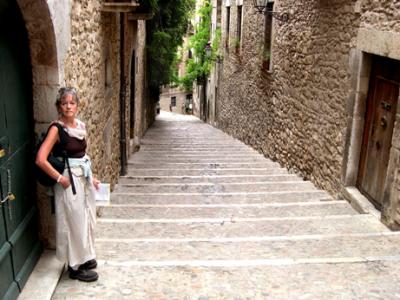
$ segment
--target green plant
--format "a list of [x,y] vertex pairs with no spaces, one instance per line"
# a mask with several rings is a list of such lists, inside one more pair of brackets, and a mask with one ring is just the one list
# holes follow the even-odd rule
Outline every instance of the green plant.
[[240,46],[240,39],[236,37],[235,37],[231,39],[230,42],[230,47],[233,48],[238,49]]
[[174,81],[177,76],[177,63],[179,58],[177,56],[177,50],[183,41],[183,37],[187,31],[189,22],[194,10],[195,0],[140,0],[141,4],[152,9],[154,16],[152,19],[146,22],[146,28],[147,34],[146,39],[148,59],[149,79],[150,90],[157,94],[160,85],[167,84]]
[[269,61],[271,57],[271,55],[270,51],[266,50],[265,49],[262,53],[262,57],[264,61]]
[[194,35],[190,36],[188,48],[192,50],[194,56],[186,61],[185,75],[179,79],[181,86],[187,90],[191,90],[193,86],[194,81],[203,81],[210,74],[212,66],[212,62],[216,60],[219,55],[218,51],[221,39],[221,29],[216,29],[215,36],[211,44],[211,55],[207,56],[205,49],[211,38],[211,15],[212,7],[209,0],[205,0],[197,12],[196,12],[200,21],[196,26]]

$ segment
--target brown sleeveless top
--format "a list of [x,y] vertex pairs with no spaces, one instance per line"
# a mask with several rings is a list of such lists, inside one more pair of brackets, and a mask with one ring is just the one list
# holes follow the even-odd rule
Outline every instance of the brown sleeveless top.
[[60,142],[58,142],[54,145],[53,150],[54,155],[62,157],[62,150],[67,150],[66,151],[68,157],[73,158],[81,158],[85,155],[86,151],[87,144],[86,139],[81,140],[75,137],[71,137],[66,130],[62,130],[64,131],[61,133],[59,132],[60,139],[61,141],[61,136],[62,134],[65,141],[64,149],[63,148]]

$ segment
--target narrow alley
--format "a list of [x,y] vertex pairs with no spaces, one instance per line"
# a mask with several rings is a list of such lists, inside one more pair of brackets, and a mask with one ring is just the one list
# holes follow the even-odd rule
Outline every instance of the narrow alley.
[[194,117],[162,112],[145,136],[140,150],[129,159],[128,175],[121,177],[111,197],[111,206],[98,207],[97,238],[96,242],[99,280],[93,284],[70,280],[65,272],[54,294],[53,299],[233,299],[400,299],[400,265],[399,232],[391,232],[374,215],[360,214],[351,207],[347,201],[334,199],[311,183],[303,180],[240,142]]

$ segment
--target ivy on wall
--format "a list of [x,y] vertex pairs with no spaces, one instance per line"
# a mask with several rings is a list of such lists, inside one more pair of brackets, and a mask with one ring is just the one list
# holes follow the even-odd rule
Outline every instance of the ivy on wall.
[[195,27],[195,33],[189,38],[188,48],[193,52],[193,56],[186,61],[185,74],[183,77],[179,78],[179,84],[186,90],[192,90],[193,84],[196,81],[201,81],[208,77],[211,71],[212,63],[218,56],[217,50],[219,46],[221,35],[221,30],[217,28],[215,37],[211,44],[211,55],[207,56],[205,49],[211,38],[211,17],[212,7],[209,0],[204,0],[202,6],[198,9],[197,14],[199,21]]

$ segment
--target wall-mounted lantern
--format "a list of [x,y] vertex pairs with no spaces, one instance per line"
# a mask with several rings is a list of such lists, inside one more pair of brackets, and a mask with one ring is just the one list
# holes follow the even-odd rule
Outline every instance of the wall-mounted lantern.
[[212,56],[212,48],[211,43],[212,42],[208,41],[204,49],[205,53],[205,55],[206,57],[211,59],[212,61],[216,61],[217,63],[221,63],[222,61],[221,57],[218,53],[214,59]]
[[206,57],[210,58],[212,53],[212,49],[210,41],[208,42],[207,43],[204,50],[205,50],[205,53]]
[[253,5],[257,10],[258,13],[266,15],[272,15],[272,17],[278,20],[283,22],[287,22],[289,19],[289,13],[285,13],[274,11],[269,10],[268,7],[268,0],[253,0]]

